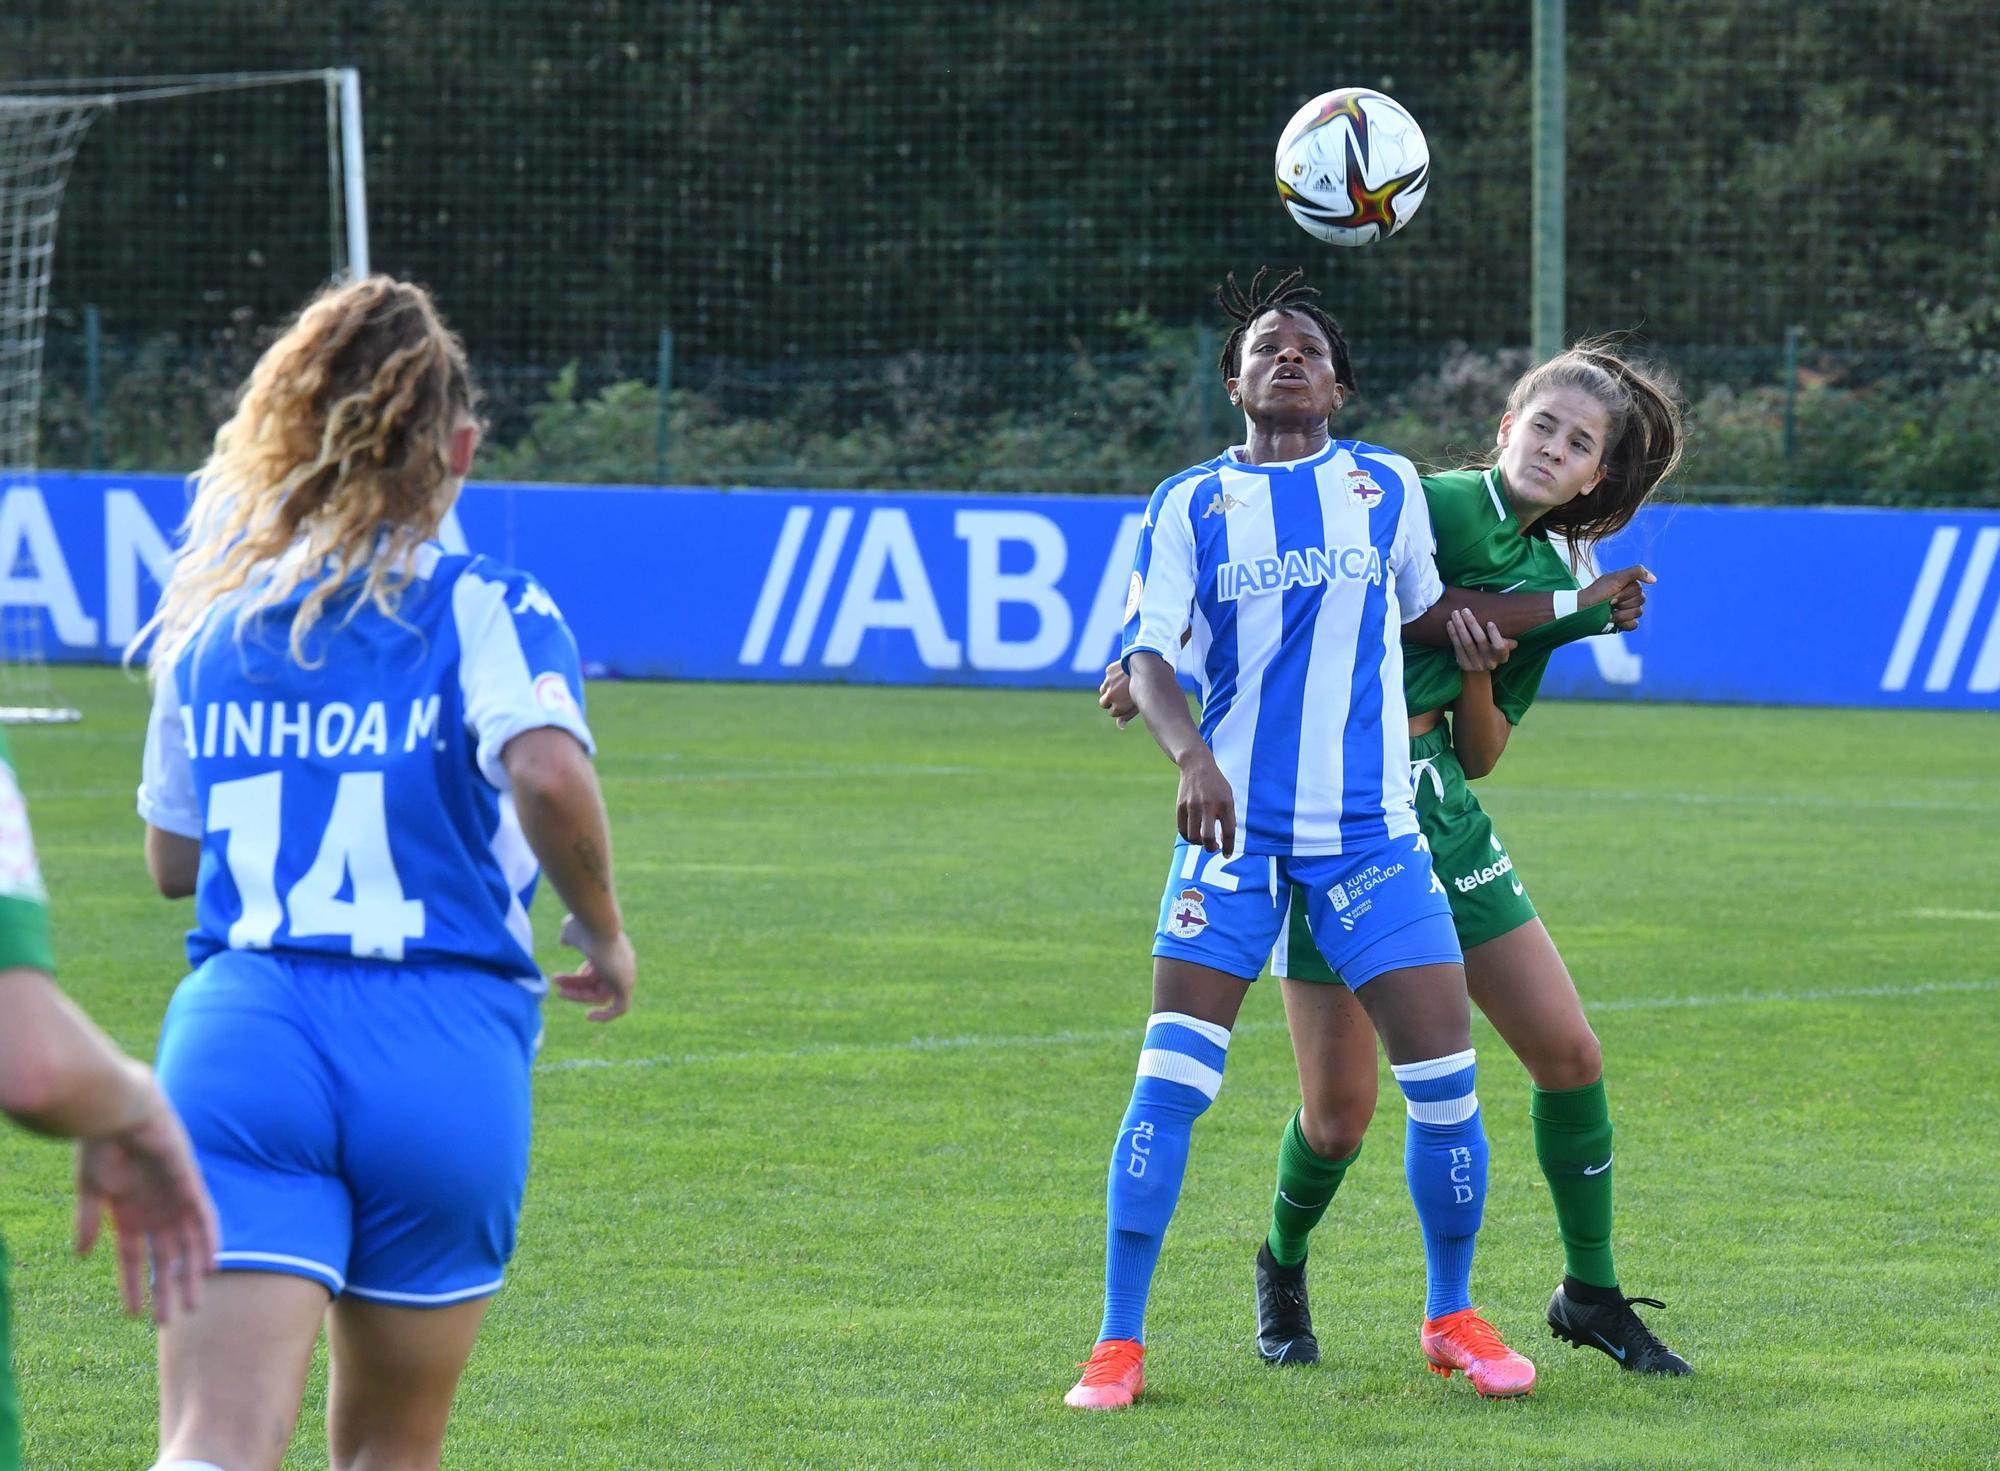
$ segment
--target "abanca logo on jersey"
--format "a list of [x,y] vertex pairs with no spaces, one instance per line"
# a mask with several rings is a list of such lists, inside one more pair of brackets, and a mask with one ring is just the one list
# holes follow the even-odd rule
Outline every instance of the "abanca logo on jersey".
[[1285,591],[1302,586],[1316,586],[1330,581],[1345,580],[1378,584],[1383,581],[1383,561],[1380,551],[1372,546],[1348,546],[1344,547],[1309,548],[1247,560],[1220,564],[1216,576],[1216,595],[1220,601],[1234,601],[1242,596]]

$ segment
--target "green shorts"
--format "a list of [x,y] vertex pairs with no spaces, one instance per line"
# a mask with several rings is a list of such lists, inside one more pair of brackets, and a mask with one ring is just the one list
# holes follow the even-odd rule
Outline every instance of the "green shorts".
[[8,1263],[4,1242],[0,1242],[0,1471],[20,1471],[20,1430],[19,1407],[12,1376],[10,1331],[11,1307],[8,1280]]
[[[1445,886],[1461,948],[1468,949],[1507,933],[1537,917],[1535,909],[1486,813],[1470,790],[1451,745],[1448,726],[1444,725],[1411,741],[1410,752],[1420,830],[1431,851],[1435,871]],[[1272,974],[1303,980],[1331,982],[1337,980],[1312,943],[1306,923],[1305,894],[1293,888],[1288,919],[1288,954],[1283,962],[1274,954]]]

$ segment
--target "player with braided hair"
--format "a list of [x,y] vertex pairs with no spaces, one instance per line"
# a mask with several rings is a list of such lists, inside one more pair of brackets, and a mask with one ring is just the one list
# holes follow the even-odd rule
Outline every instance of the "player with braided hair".
[[[1230,397],[1245,410],[1245,443],[1165,480],[1150,498],[1132,573],[1121,659],[1137,712],[1181,774],[1174,849],[1153,947],[1153,998],[1137,1078],[1109,1165],[1105,1309],[1095,1350],[1066,1402],[1084,1409],[1128,1406],[1144,1387],[1144,1311],[1162,1240],[1178,1199],[1194,1122],[1217,1095],[1237,1010],[1283,927],[1293,886],[1308,892],[1311,937],[1383,1039],[1411,1114],[1406,1172],[1425,1241],[1429,1276],[1425,1352],[1466,1371],[1482,1395],[1526,1394],[1535,1370],[1472,1311],[1468,1277],[1485,1194],[1486,1144],[1478,1113],[1464,973],[1448,900],[1417,827],[1404,734],[1402,639],[1448,642],[1461,611],[1512,635],[1552,621],[1552,595],[1445,590],[1438,577],[1428,510],[1413,466],[1389,449],[1330,437],[1328,421],[1355,386],[1345,339],[1295,273],[1273,281],[1259,270],[1246,290],[1225,282],[1220,303],[1235,325],[1220,364]],[[1326,1010],[1292,1020],[1299,1055],[1337,1051],[1342,1014]],[[1591,591],[1625,616],[1644,572],[1633,568]],[[1176,682],[1174,663],[1191,628],[1188,662],[1202,689],[1198,727]]]
[[[1418,819],[1451,903],[1470,994],[1531,1074],[1533,1138],[1555,1209],[1568,1272],[1547,1308],[1552,1331],[1640,1373],[1686,1374],[1689,1364],[1648,1331],[1631,1304],[1659,1302],[1620,1293],[1611,1255],[1612,1149],[1600,1051],[1567,970],[1528,897],[1512,858],[1466,782],[1489,773],[1535,697],[1550,655],[1561,643],[1620,627],[1605,606],[1583,610],[1510,640],[1472,616],[1453,614],[1450,649],[1406,645],[1404,678]],[[1610,341],[1585,342],[1522,375],[1510,390],[1492,454],[1468,469],[1423,477],[1442,576],[1475,587],[1574,590],[1573,566],[1600,540],[1622,529],[1679,463],[1684,437],[1676,389],[1663,374],[1622,358]],[[1258,1351],[1274,1364],[1312,1364],[1319,1356],[1306,1293],[1307,1241],[1357,1155],[1377,1102],[1374,1039],[1366,1016],[1318,955],[1308,930],[1307,895],[1294,888],[1287,929],[1271,956],[1295,1034],[1332,1042],[1328,1048],[1297,1044],[1303,1103],[1282,1134],[1270,1229],[1257,1254]],[[1122,673],[1113,666],[1099,695],[1105,707],[1124,719],[1132,712]],[[1552,545],[1551,532],[1567,542],[1567,557]]]
[[1318,290],[1305,284],[1303,269],[1294,269],[1266,287],[1268,268],[1259,268],[1246,291],[1229,272],[1217,294],[1218,303],[1235,325],[1220,349],[1217,366],[1225,382],[1236,375],[1244,336],[1251,323],[1266,312],[1278,310],[1304,317],[1318,327],[1326,339],[1334,378],[1351,394],[1358,386],[1345,336],[1337,322],[1317,304]]

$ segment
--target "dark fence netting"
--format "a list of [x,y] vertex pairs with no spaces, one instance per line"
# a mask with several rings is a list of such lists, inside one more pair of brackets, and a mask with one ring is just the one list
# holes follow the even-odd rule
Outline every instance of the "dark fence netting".
[[[1532,53],[1528,0],[1269,10],[1166,0],[874,0],[856,4],[465,0],[457,5],[86,0],[12,8],[0,22],[0,81],[356,66],[362,78],[372,266],[429,283],[474,353],[491,428],[482,473],[532,479],[1142,492],[1168,470],[1227,443],[1233,427],[1214,367],[1223,273],[1301,266],[1349,331],[1363,390],[1338,427],[1437,463],[1484,445],[1529,340]],[[1989,0],[1836,0],[1808,9],[1767,0],[1637,0],[1569,6],[1566,325],[1571,335],[1619,331],[1681,377],[1698,427],[1685,495],[2000,504],[2000,32]],[[343,260],[323,86],[311,81],[117,105],[96,118],[72,168],[55,254],[42,406],[41,463],[191,469],[261,344]],[[1388,90],[1417,116],[1433,148],[1434,180],[1416,220],[1393,240],[1348,251],[1314,242],[1279,207],[1270,172],[1277,132],[1305,98],[1343,84]]]

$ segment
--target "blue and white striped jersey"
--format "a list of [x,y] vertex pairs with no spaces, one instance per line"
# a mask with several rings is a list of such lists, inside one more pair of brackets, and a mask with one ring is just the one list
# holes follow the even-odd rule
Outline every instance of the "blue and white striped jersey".
[[[1442,596],[1427,508],[1414,467],[1403,457],[1362,442],[1335,440],[1305,460],[1252,465],[1233,450],[1169,478],[1153,494],[1139,540],[1124,626],[1122,658],[1147,649],[1197,676],[1203,703],[1200,730],[1234,791],[1242,852],[1305,855],[1343,853],[1417,830],[1410,785],[1400,627]],[[1180,638],[1191,626],[1193,635],[1184,655]]]
[[540,991],[528,912],[540,871],[517,820],[500,752],[515,735],[541,726],[565,729],[591,750],[576,645],[555,604],[533,578],[479,556],[449,555],[429,544],[420,548],[396,620],[366,606],[341,627],[352,600],[336,595],[308,640],[320,666],[303,668],[287,655],[288,629],[304,590],[258,615],[234,638],[234,609],[254,588],[218,605],[157,682],[137,809],[149,824],[203,843],[189,958],[196,965],[224,947],[480,967]]

